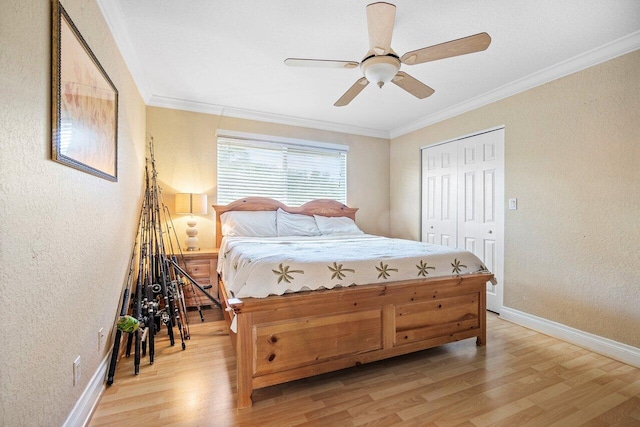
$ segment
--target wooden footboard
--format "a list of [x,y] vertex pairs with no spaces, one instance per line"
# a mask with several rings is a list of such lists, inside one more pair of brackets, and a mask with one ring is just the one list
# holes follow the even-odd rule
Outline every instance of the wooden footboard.
[[415,280],[291,294],[266,298],[226,299],[225,283],[221,283],[221,293],[229,324],[236,315],[237,333],[229,332],[236,350],[238,403],[239,408],[251,406],[251,393],[255,389],[417,351],[476,336],[477,345],[484,345],[486,341],[486,282],[492,278],[492,274],[474,274],[470,275]]

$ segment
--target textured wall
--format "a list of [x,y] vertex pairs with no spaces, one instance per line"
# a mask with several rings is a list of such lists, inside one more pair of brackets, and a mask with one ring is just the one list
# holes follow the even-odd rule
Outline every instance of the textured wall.
[[419,239],[420,147],[505,124],[505,198],[518,197],[518,210],[505,212],[505,277],[504,304],[509,307],[640,348],[640,225],[640,71],[640,50],[467,113],[392,140],[391,149],[391,235]]
[[[347,165],[348,181],[347,196],[349,205],[360,209],[357,215],[357,222],[364,231],[374,234],[389,235],[388,213],[389,209],[389,140],[382,139],[226,117],[154,107],[147,107],[147,133],[154,137],[159,182],[163,189],[167,205],[173,210],[173,194],[184,192],[202,192],[209,195],[209,206],[216,203],[216,167],[217,163],[216,138],[217,129],[229,130],[342,144],[350,146]],[[204,248],[214,247],[214,211],[210,208],[208,215],[197,217],[200,246]],[[173,219],[179,238],[185,236],[186,216],[173,215]]]
[[[109,352],[109,348],[98,351],[97,330],[103,326],[109,335],[120,303],[119,299],[134,236],[141,195],[144,155],[145,107],[95,2],[83,0],[65,0],[63,4],[119,91],[118,183],[101,179],[50,160],[51,127],[50,112],[50,37],[51,5],[48,0],[3,0],[0,4],[0,177],[0,277],[3,330],[0,340],[0,426],[36,425],[51,426],[63,423],[101,362]],[[79,384],[73,387],[72,364],[77,355],[81,356],[82,376]]]

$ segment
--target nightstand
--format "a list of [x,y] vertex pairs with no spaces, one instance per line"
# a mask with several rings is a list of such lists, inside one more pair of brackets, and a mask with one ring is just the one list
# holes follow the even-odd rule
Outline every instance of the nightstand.
[[[203,287],[212,286],[206,290],[212,296],[219,301],[217,267],[218,249],[204,249],[197,251],[184,251],[183,254],[185,264],[185,270],[197,283]],[[198,307],[198,301],[201,306],[213,305],[214,303],[197,288],[189,283],[184,288],[185,303],[187,307]]]

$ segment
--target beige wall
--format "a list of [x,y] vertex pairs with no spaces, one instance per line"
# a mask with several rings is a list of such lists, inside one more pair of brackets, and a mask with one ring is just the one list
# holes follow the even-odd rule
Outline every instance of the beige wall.
[[[388,213],[389,209],[389,140],[383,139],[298,127],[162,108],[147,107],[147,132],[154,138],[159,182],[163,189],[166,204],[173,210],[173,194],[183,192],[201,192],[209,195],[209,205],[216,204],[216,151],[216,131],[221,129],[349,145],[347,170],[348,176],[348,205],[359,208],[356,222],[367,233],[389,235]],[[210,207],[208,215],[197,218],[200,244],[202,248],[214,247],[214,211]],[[172,214],[181,245],[185,244],[186,216]]]
[[505,198],[518,197],[518,211],[506,210],[504,304],[509,307],[640,348],[640,225],[640,50],[392,140],[391,151],[391,235],[419,240],[420,180],[419,147],[501,125],[505,125]]
[[[51,127],[50,112],[50,36],[51,6],[48,0],[3,0],[0,5],[0,217],[0,270],[3,332],[0,339],[0,426],[35,425],[50,426],[62,424],[110,349],[98,350],[97,330],[102,326],[109,335],[120,303],[120,295],[134,236],[142,186],[145,130],[145,106],[95,3],[83,0],[65,0],[64,6],[119,91],[118,183],[101,179],[50,160]],[[81,381],[74,388],[72,379],[72,364],[77,355],[81,356]]]

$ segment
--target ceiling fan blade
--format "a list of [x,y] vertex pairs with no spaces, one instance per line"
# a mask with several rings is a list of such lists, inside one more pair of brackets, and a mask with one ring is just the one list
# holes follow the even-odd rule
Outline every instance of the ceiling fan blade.
[[409,65],[413,65],[461,55],[482,51],[487,49],[491,41],[491,37],[486,33],[480,33],[474,35],[432,46],[405,53],[401,58],[402,63]]
[[385,55],[390,52],[390,48],[395,18],[396,6],[385,2],[378,2],[367,5],[366,9],[369,38],[369,50],[373,51],[378,55]]
[[338,107],[347,105],[367,86],[369,82],[365,77],[362,77],[353,84],[342,96],[334,105]]
[[286,58],[284,62],[287,66],[308,67],[337,68],[343,68],[350,69],[355,68],[359,66],[359,62],[353,61],[324,60],[319,59]]
[[418,98],[423,99],[433,94],[435,91],[430,87],[404,72],[398,72],[392,80],[392,82],[406,91]]

